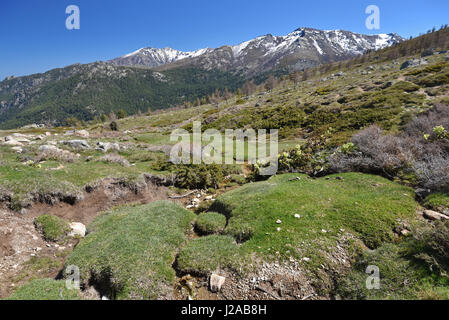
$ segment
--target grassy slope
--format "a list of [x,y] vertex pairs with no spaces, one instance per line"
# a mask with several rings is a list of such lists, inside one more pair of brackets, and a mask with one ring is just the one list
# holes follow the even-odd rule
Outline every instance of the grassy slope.
[[[377,176],[354,173],[342,174],[343,180],[338,180],[335,175],[318,179],[311,179],[304,175],[288,174],[273,177],[267,181],[248,184],[224,194],[218,197],[211,210],[220,212],[228,217],[228,223],[223,236],[215,235],[193,240],[179,253],[178,266],[181,271],[205,274],[218,268],[244,269],[255,267],[253,257],[267,261],[295,259],[304,265],[312,274],[324,265],[332,269],[334,262],[331,258],[336,246],[344,238],[352,238],[347,249],[350,255],[355,259],[355,252],[362,248],[359,239],[367,246],[374,247],[396,239],[393,230],[401,221],[414,222],[417,207],[412,190]],[[229,241],[229,235],[243,243],[239,246]],[[289,181],[298,176],[302,179]],[[296,218],[294,214],[299,214],[301,218]],[[302,258],[310,258],[307,262]],[[282,220],[279,225],[276,220]]]
[[186,240],[186,234],[191,228],[191,221],[195,218],[192,213],[173,203],[164,201],[160,201],[141,206],[125,206],[100,215],[88,228],[89,234],[74,250],[67,260],[66,265],[77,265],[80,269],[82,282],[86,283],[92,279],[101,285],[102,284],[112,290],[105,294],[120,299],[133,298],[140,299],[155,299],[171,293],[165,289],[170,289],[175,276],[175,273],[171,266],[174,261],[177,250]]
[[37,279],[29,282],[19,288],[15,291],[13,295],[5,300],[79,300],[80,298],[79,292],[72,290],[67,289],[65,281],[59,281],[51,279],[47,279]]

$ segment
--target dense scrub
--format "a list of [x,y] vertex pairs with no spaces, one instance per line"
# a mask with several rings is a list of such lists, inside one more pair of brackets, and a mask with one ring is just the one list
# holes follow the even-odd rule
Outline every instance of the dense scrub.
[[364,130],[353,136],[352,141],[354,148],[349,152],[338,152],[329,158],[331,170],[338,171],[357,171],[381,174],[391,178],[399,177],[407,181],[435,191],[444,191],[449,189],[449,140],[445,128],[449,128],[449,106],[440,105],[418,116],[405,126],[403,132],[396,134],[385,134],[380,128],[375,126]]

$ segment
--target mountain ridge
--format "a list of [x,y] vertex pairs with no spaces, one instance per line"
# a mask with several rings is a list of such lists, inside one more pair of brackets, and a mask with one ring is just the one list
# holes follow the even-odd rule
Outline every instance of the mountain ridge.
[[322,30],[304,27],[300,27],[284,36],[274,36],[270,34],[263,35],[235,45],[224,45],[214,49],[206,48],[185,52],[173,49],[169,47],[163,48],[146,47],[108,61],[114,65],[150,67],[162,70],[186,65],[200,67],[209,70],[214,68],[235,73],[243,73],[247,76],[253,76],[258,73],[264,72],[275,67],[286,67],[291,70],[301,70],[331,61],[344,60],[371,50],[379,50],[405,40],[395,33],[372,35],[366,35],[344,30]]

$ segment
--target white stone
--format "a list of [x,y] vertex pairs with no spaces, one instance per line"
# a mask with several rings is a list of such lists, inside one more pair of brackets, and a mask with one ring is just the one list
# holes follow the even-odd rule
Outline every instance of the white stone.
[[69,235],[73,237],[73,236],[77,236],[84,237],[86,233],[86,229],[85,225],[79,222],[74,222],[70,223],[71,232]]
[[210,288],[212,292],[216,292],[220,291],[226,279],[225,277],[216,274],[212,274],[210,278]]

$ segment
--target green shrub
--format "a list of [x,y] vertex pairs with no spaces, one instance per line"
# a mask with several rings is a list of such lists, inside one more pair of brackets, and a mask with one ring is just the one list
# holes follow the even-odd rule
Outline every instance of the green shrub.
[[189,273],[201,275],[205,275],[220,268],[222,269],[229,268],[234,269],[239,260],[239,254],[238,247],[232,237],[219,235],[211,235],[209,236],[203,237],[190,241],[180,252],[177,261],[177,269],[183,273]]
[[427,87],[433,87],[442,85],[447,84],[449,84],[449,72],[445,72],[447,73],[440,73],[432,75],[429,75],[416,81],[419,85]]
[[113,131],[118,131],[118,126],[116,122],[114,121],[112,121],[109,126],[111,127],[109,128]]
[[419,90],[420,88],[419,86],[413,83],[405,81],[400,81],[391,86],[390,88],[394,90],[409,92],[413,92]]
[[199,231],[203,234],[208,234],[219,233],[223,232],[226,225],[226,218],[224,215],[214,212],[204,212],[199,215],[196,221],[196,226]]
[[237,174],[232,174],[231,177],[231,182],[234,182],[241,185],[241,184],[245,184],[246,182],[246,178],[244,176]]
[[53,241],[58,241],[70,231],[70,228],[68,222],[58,217],[46,214],[44,214],[35,219],[34,223],[35,223],[36,228],[42,232],[43,236],[46,240]]
[[59,281],[51,279],[37,279],[23,285],[16,290],[7,300],[80,300],[80,292],[75,289],[67,289],[65,281]]

